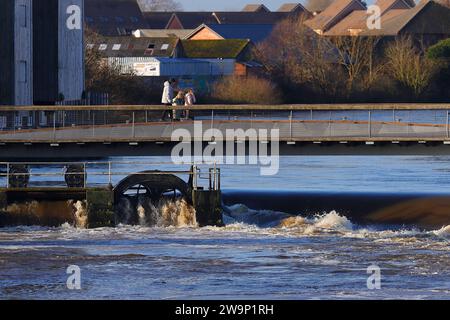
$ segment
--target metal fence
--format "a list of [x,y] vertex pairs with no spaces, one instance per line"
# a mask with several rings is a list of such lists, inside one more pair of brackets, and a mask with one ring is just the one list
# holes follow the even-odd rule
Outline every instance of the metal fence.
[[128,107],[77,108],[73,107],[60,109],[51,108],[47,110],[40,108],[0,111],[0,142],[17,141],[21,142],[50,141],[66,142],[85,141],[159,140],[170,139],[173,131],[182,128],[194,134],[194,121],[201,121],[204,130],[214,128],[224,132],[228,129],[268,129],[279,129],[281,140],[361,138],[389,138],[446,139],[450,138],[449,119],[449,109],[412,109],[408,110],[386,109],[374,110],[370,109],[328,110],[306,109],[298,110],[280,109],[276,110],[258,109],[219,108],[209,109],[204,106],[190,110],[188,115],[182,107],[176,113],[180,117],[172,120],[166,116],[173,112],[171,107],[148,108]]
[[[216,163],[206,163],[198,164],[192,163],[183,165],[189,166],[190,170],[180,170],[174,167],[174,163],[154,162],[122,161],[106,162],[0,162],[0,188],[14,189],[29,188],[59,188],[63,187],[74,188],[82,188],[114,185],[124,178],[131,175],[165,175],[192,176],[192,186],[194,190],[201,188],[209,188],[209,190],[220,190],[220,178],[221,172]],[[148,170],[154,170],[149,173]]]

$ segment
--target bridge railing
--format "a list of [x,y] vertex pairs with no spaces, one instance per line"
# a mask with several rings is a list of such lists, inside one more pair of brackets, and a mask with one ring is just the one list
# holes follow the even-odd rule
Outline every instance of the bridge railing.
[[450,104],[387,104],[375,105],[283,105],[279,106],[221,105],[210,106],[206,105],[193,106],[188,112],[185,107],[159,106],[64,106],[22,107],[0,107],[0,142],[41,142],[126,141],[152,140],[159,141],[168,140],[175,129],[184,128],[193,131],[193,120],[201,121],[205,128],[232,129],[279,129],[281,139],[288,140],[323,138],[381,138],[385,137],[414,138],[450,138],[449,118]]

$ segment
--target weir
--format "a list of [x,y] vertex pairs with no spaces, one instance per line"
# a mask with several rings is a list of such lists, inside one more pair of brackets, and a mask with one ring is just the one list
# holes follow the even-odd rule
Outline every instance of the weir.
[[214,164],[201,167],[191,164],[189,170],[181,171],[173,170],[169,171],[149,170],[130,172],[123,167],[139,168],[143,166],[153,168],[164,163],[120,162],[109,162],[59,163],[53,162],[15,163],[5,162],[0,164],[0,227],[24,225],[60,226],[65,223],[84,228],[112,227],[121,224],[135,224],[153,226],[184,225],[191,226],[222,225],[222,203],[220,185],[220,169]]

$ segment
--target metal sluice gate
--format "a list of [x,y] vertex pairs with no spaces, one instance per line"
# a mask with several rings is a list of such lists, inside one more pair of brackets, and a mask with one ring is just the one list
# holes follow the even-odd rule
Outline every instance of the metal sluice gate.
[[[182,198],[195,209],[197,222],[200,226],[213,225],[222,225],[222,203],[220,181],[220,170],[215,163],[205,164],[183,164],[191,166],[189,170],[154,170],[163,166],[173,168],[175,164],[160,162],[109,162],[0,162],[0,227],[15,225],[45,225],[56,226],[66,222],[71,222],[71,209],[75,210],[74,203],[80,201],[85,204],[87,215],[87,227],[92,228],[118,225],[118,207],[120,200],[126,198],[133,206],[137,206],[140,198],[144,196],[155,202],[165,198]],[[151,170],[139,170],[139,168]]]

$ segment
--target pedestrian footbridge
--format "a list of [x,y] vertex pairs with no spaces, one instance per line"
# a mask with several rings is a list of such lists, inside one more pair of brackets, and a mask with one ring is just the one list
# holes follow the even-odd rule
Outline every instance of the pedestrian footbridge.
[[189,114],[194,118],[177,121],[161,121],[162,115],[167,108],[163,106],[60,106],[0,107],[0,158],[83,158],[88,157],[169,155],[173,147],[182,137],[184,142],[200,142],[204,146],[214,143],[248,143],[256,138],[260,144],[272,145],[277,142],[280,154],[399,154],[450,154],[450,131],[449,120],[450,104],[329,104],[323,105],[288,105],[266,106],[242,105],[198,105]]

